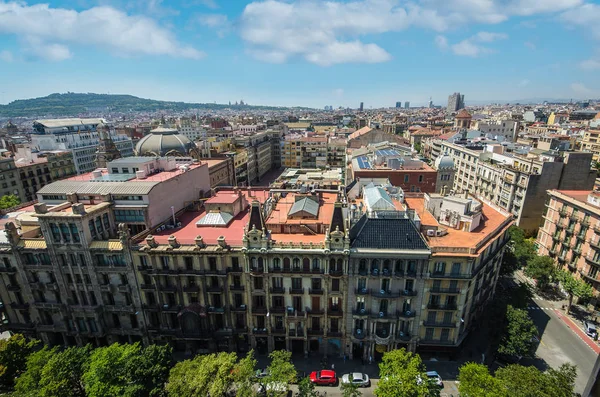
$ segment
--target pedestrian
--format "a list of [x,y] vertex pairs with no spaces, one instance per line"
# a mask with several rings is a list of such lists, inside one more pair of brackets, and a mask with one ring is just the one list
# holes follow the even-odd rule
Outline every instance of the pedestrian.
[[372,357],[370,354],[369,359],[369,364],[372,364]]
[[336,364],[332,363],[331,368],[333,370],[335,370],[335,365]]
[[346,357],[347,357],[344,353],[344,357],[343,360],[344,358],[344,363],[346,363]]

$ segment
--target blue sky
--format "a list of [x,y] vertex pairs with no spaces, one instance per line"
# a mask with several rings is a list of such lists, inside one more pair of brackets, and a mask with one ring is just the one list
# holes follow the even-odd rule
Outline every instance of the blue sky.
[[494,100],[512,100],[542,97],[576,99],[600,97],[600,3],[582,0],[364,0],[333,1],[293,0],[248,1],[234,0],[86,0],[34,2],[0,0],[0,103],[58,92],[126,93],[154,99],[225,103],[242,99],[250,104],[357,107],[360,100],[368,107],[393,106],[397,100],[423,105],[431,96],[435,104],[445,104],[450,93],[458,91],[464,94],[467,102]]

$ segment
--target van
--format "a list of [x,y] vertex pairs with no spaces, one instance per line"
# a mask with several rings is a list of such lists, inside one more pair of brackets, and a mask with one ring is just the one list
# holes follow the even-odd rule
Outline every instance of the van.
[[584,325],[584,329],[587,335],[593,338],[596,338],[598,335],[596,325],[590,322],[585,322]]

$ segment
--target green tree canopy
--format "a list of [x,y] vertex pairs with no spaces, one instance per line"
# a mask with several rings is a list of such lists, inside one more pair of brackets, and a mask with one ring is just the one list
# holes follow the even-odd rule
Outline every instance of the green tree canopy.
[[17,379],[15,383],[15,391],[18,396],[27,397],[32,396],[30,397],[38,396],[39,394],[40,381],[42,377],[42,373],[44,368],[52,357],[57,354],[58,348],[49,348],[48,346],[44,346],[41,350],[34,352],[28,356],[26,364],[26,371],[21,374]]
[[572,273],[562,270],[558,272],[557,278],[561,283],[565,291],[568,293],[569,297],[568,309],[570,310],[574,295],[582,299],[588,299],[592,296],[593,292],[592,286],[584,281],[580,279],[575,278]]
[[379,365],[379,370],[380,380],[375,391],[376,397],[427,397],[439,395],[439,387],[428,381],[425,367],[419,355],[408,352],[406,349],[402,348],[384,353],[382,361]]
[[237,357],[235,353],[228,353],[222,352],[217,354],[199,355],[190,360],[186,360],[178,363],[171,370],[166,388],[169,396],[186,397],[204,396],[219,397],[224,396],[232,387],[236,378],[235,372]]
[[538,330],[526,311],[522,309],[516,309],[508,304],[506,315],[506,325],[503,338],[498,349],[499,353],[515,356],[533,356],[535,347],[535,339],[538,334]]
[[536,280],[538,288],[542,289],[549,283],[556,274],[556,270],[554,262],[550,257],[546,256],[537,256],[530,260],[525,268],[525,274],[530,277]]
[[57,396],[66,397],[85,397],[86,395],[82,378],[84,369],[88,358],[92,352],[92,348],[89,344],[83,347],[71,347],[52,356],[44,367],[39,384],[40,387],[39,392],[39,397],[53,397]]
[[300,397],[319,397],[319,393],[316,391],[316,387],[314,383],[307,377],[305,377],[299,382],[298,387],[298,392],[297,396]]
[[144,395],[151,396],[157,396],[161,393],[169,371],[171,351],[169,347],[153,345],[145,348],[141,347],[139,343],[131,344],[120,344],[116,343],[110,346],[98,348],[94,350],[90,357],[86,370],[83,375],[86,393],[90,397],[118,396],[131,397]]
[[236,397],[252,397],[256,395],[253,385],[257,362],[254,358],[254,353],[252,349],[247,355],[236,364],[234,371],[234,380],[236,391]]
[[342,383],[340,386],[342,397],[361,397],[363,393],[359,390],[358,385],[354,384],[351,382],[347,383]]
[[3,195],[0,199],[0,209],[4,209],[11,208],[20,204],[20,200],[18,196],[10,194],[8,195]]
[[496,373],[496,377],[503,385],[508,392],[508,396],[531,397],[573,397],[573,392],[576,375],[576,371],[574,366],[570,364],[565,364],[557,370],[551,369],[546,372],[542,372],[532,366],[510,365],[504,368],[499,369]]
[[35,347],[40,342],[37,340],[27,340],[22,334],[14,334],[9,338],[4,340],[0,340],[0,384],[7,387],[13,387],[15,377],[27,369],[27,359]]
[[509,397],[499,380],[495,378],[489,373],[489,369],[484,365],[475,363],[466,363],[460,368],[458,377],[459,383],[459,391],[461,396],[468,397]]
[[[291,360],[291,352],[283,350],[275,350],[269,354],[271,361],[268,367],[267,366],[268,375],[265,379],[265,384],[273,383],[274,384],[281,384],[288,385],[295,382],[297,378],[297,372]],[[272,391],[267,390],[267,394],[269,397],[279,394],[277,389]]]

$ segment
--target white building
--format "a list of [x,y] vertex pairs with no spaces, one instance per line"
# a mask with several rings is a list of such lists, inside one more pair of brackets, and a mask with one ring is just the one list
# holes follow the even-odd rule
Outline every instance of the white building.
[[495,121],[480,121],[475,128],[483,132],[487,135],[491,135],[491,136],[499,141],[504,142],[512,142],[516,141],[518,135],[520,124],[518,121],[512,120],[497,120]]
[[[96,168],[96,152],[99,141],[99,137],[96,127],[100,124],[106,122],[102,119],[88,119],[72,118],[70,119],[56,119],[40,120],[34,121],[31,137],[32,146],[42,151],[53,150],[65,150],[73,152],[73,158],[77,174],[89,172]],[[114,129],[110,129],[110,136],[122,157],[133,156],[133,144],[131,138],[124,135],[117,135]]]

